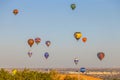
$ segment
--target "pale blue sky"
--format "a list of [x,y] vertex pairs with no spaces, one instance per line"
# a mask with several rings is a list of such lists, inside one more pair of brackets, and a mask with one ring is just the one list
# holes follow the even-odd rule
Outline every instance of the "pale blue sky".
[[[119,64],[120,56],[120,4],[120,0],[51,0],[53,1],[49,0],[48,1],[44,0],[0,0],[0,55],[0,67],[28,67],[26,68],[33,67],[38,67],[43,68],[43,67],[47,68],[47,67],[51,68],[60,67],[72,67],[72,68],[76,67],[73,61],[75,57],[79,57],[79,61],[78,66],[81,67],[120,67],[120,62]],[[30,59],[27,54],[27,53],[30,49],[30,48],[27,43],[28,38],[37,38],[35,37],[40,37],[41,39],[41,43],[37,46],[35,43],[32,48],[33,55]],[[85,44],[80,40],[77,42],[73,36],[74,32],[78,31],[77,32],[82,32],[84,38],[84,36],[88,38],[88,40]],[[97,58],[97,53],[102,51],[106,54],[105,58],[101,61]],[[46,51],[49,52],[50,56],[47,61],[45,60],[44,56],[43,56]],[[48,49],[45,45],[45,41],[50,39],[51,43],[51,45]],[[73,3],[77,4],[76,5],[76,9],[74,11],[69,7]],[[19,13],[15,16],[12,12],[14,9],[18,9]]]

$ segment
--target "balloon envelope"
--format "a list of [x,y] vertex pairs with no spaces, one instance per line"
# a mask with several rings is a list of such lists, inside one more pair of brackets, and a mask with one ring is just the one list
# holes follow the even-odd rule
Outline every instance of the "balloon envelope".
[[28,43],[31,48],[34,43],[34,40],[32,39],[28,39]]
[[79,61],[76,57],[74,60],[75,65],[76,64],[77,65]]
[[12,73],[14,76],[17,72],[17,70],[15,69],[14,70],[13,68]]
[[17,15],[19,11],[17,10],[19,9],[14,9],[13,12],[14,15]]
[[75,39],[78,40],[82,37],[82,33],[80,32],[75,32],[74,35]]
[[28,54],[29,57],[33,56],[32,55],[32,51],[29,51]]
[[86,70],[83,66],[81,69],[80,67],[80,72],[84,73]]
[[46,41],[45,43],[48,47],[52,44],[51,43],[50,41]]
[[47,52],[45,52],[44,57],[47,59],[49,57],[49,53]]
[[86,37],[83,37],[82,40],[84,43],[88,40],[87,39]]
[[35,37],[35,41],[37,45],[41,42],[41,40],[38,36],[36,39]]
[[101,61],[105,56],[105,54],[103,52],[99,52],[97,55],[97,56]]
[[75,4],[71,4],[71,8],[73,11],[76,7],[76,5]]

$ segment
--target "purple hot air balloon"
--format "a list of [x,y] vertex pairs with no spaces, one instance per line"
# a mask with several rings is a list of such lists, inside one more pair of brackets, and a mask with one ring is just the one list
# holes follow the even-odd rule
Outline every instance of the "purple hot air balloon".
[[74,60],[75,65],[76,64],[77,65],[79,61],[76,57]]
[[32,52],[31,49],[28,53],[28,56],[31,57],[32,56]]
[[49,47],[51,43],[50,41],[46,41],[45,43],[47,47]]
[[44,57],[47,59],[49,57],[49,53],[47,52],[45,52]]

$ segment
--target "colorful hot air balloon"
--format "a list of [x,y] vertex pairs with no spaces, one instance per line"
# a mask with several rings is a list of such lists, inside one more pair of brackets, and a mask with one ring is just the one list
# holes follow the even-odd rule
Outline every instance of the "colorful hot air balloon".
[[49,47],[51,43],[50,41],[46,41],[45,43],[47,47],[48,46]]
[[14,9],[13,12],[14,15],[17,15],[19,13],[18,9]]
[[99,52],[97,55],[97,56],[101,61],[105,56],[105,54],[103,52]]
[[75,4],[71,4],[71,8],[73,11],[76,7],[76,5]]
[[32,39],[28,39],[28,43],[31,48],[34,43],[34,40]]
[[83,66],[81,69],[80,67],[80,72],[84,73],[86,70]]
[[31,49],[28,53],[28,56],[31,57],[32,56],[32,52]]
[[74,60],[75,65],[76,64],[77,65],[79,61],[76,57]]
[[88,40],[87,39],[86,37],[83,37],[82,40],[84,43]]
[[49,53],[47,52],[45,52],[44,57],[47,59],[49,57]]
[[75,32],[74,35],[75,39],[78,40],[82,37],[82,33],[80,32]]
[[38,36],[36,39],[35,37],[35,41],[37,45],[41,42],[41,40]]

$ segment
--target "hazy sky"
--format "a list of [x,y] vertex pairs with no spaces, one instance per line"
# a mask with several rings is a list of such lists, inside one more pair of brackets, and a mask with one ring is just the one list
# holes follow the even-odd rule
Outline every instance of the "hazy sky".
[[[76,66],[73,61],[76,56],[79,60],[78,67],[101,67],[99,68],[108,67],[120,67],[120,12],[120,0],[46,0],[0,0],[0,67],[16,67],[25,68],[23,67],[32,68],[44,68],[42,67],[49,68],[53,68],[57,67],[61,68],[65,67],[72,68],[76,67]],[[37,38],[35,37],[40,37],[42,42],[38,45],[34,44],[32,48],[31,49],[26,41],[30,38]],[[82,43],[81,39],[77,42],[73,36],[74,32],[81,32],[83,35],[83,37],[87,37],[88,39],[86,43]],[[97,57],[97,53],[99,52],[103,52],[105,53],[105,57],[101,62]],[[51,41],[51,45],[50,48],[46,47],[45,43],[46,39]],[[48,59],[47,60],[43,57],[45,52],[48,52],[50,55]],[[27,54],[30,49],[32,50],[33,54],[31,58],[29,58]],[[15,9],[19,9],[19,14],[15,15],[11,12]],[[74,10],[71,9],[70,6],[73,3],[77,4],[76,5],[76,9]]]

